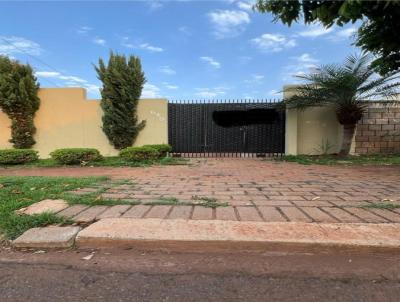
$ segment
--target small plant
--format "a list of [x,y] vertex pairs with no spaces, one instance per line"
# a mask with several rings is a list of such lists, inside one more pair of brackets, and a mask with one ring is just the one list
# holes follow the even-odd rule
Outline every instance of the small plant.
[[150,147],[158,151],[160,157],[164,157],[167,156],[168,153],[172,151],[172,147],[170,145],[166,144],[155,144],[153,145],[145,145],[145,147]]
[[50,155],[53,159],[59,163],[64,164],[70,165],[77,164],[84,164],[88,162],[101,160],[103,158],[100,153],[97,149],[89,148],[67,148],[63,149],[58,149],[50,153]]
[[144,146],[140,147],[129,147],[124,149],[120,151],[119,156],[124,159],[128,161],[152,160],[156,159],[160,156],[158,151],[155,149],[151,147],[147,146]]
[[360,206],[363,208],[367,208],[384,209],[391,210],[395,209],[400,208],[400,204],[394,204],[389,202],[383,201],[382,202],[367,204]]
[[30,149],[3,149],[5,150],[0,150],[0,164],[6,164],[4,165],[11,164],[22,164],[37,161],[38,159],[38,152],[34,150]]
[[216,198],[204,197],[203,197],[195,195],[190,199],[192,199],[194,204],[203,206],[204,207],[214,208],[221,207],[225,207],[229,205],[229,204],[225,202],[223,203],[219,202]]
[[330,153],[331,149],[335,147],[335,145],[330,143],[330,142],[327,138],[326,140],[322,139],[321,144],[319,144],[317,148],[314,149],[315,152],[322,155],[328,155]]

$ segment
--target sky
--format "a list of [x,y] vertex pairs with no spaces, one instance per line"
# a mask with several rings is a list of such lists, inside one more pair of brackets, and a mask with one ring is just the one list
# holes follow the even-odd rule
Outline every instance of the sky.
[[318,65],[342,62],[347,55],[360,52],[352,45],[357,24],[350,24],[343,27],[334,26],[327,29],[318,24],[307,25],[297,24],[288,27],[279,22],[273,22],[273,16],[252,11],[253,0],[230,0],[198,1],[188,0],[162,1],[148,0],[144,1],[26,1],[0,2],[0,54],[7,55],[22,62],[31,64],[42,87],[85,87],[89,98],[100,98],[100,82],[93,67],[101,57],[106,61],[111,50],[118,53],[140,57],[147,81],[142,93],[143,98],[167,98],[171,100],[232,99],[260,99],[281,98],[283,86],[300,82],[294,75],[308,73]]

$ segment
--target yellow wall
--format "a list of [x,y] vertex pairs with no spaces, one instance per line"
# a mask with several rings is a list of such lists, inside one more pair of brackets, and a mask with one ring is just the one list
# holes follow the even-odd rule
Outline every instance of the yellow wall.
[[[119,153],[111,146],[101,128],[102,124],[101,118],[103,113],[101,109],[99,100],[86,100],[86,90],[82,88],[45,88],[39,90],[39,96],[41,100],[40,108],[37,112],[35,118],[35,125],[37,129],[35,136],[36,143],[34,149],[38,150],[42,158],[48,157],[49,153],[54,150],[59,148],[80,147],[89,147],[96,148],[104,155],[115,155]],[[146,120],[146,125],[137,138],[135,144],[137,146],[148,144],[159,144],[168,142],[167,109],[167,100],[163,99],[141,99],[138,105],[138,114],[139,120]],[[10,137],[10,122],[7,116],[0,111],[0,149],[13,147],[8,141]]]
[[[321,145],[327,140],[332,147],[329,151],[329,153],[335,153],[339,151],[343,130],[337,119],[333,108],[327,107],[315,107],[304,110],[288,110],[286,117],[286,154],[290,154],[294,155],[301,154],[321,154],[323,151]],[[293,93],[293,91],[286,91],[290,87],[297,87],[294,85],[284,87],[284,98],[290,97]]]

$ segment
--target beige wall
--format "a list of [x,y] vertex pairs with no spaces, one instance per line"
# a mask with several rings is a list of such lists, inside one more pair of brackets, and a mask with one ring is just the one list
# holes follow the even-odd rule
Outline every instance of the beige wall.
[[[286,117],[286,154],[290,154],[294,155],[301,154],[321,154],[323,151],[321,145],[327,140],[332,147],[329,151],[329,153],[334,153],[339,152],[343,128],[337,120],[333,109],[329,107],[316,107],[303,110],[288,110]],[[289,97],[294,93],[287,91],[287,88],[292,87],[297,87],[294,85],[284,86],[284,99]]]
[[[35,137],[36,143],[34,149],[38,150],[42,158],[48,157],[49,153],[58,148],[81,147],[89,147],[96,148],[104,155],[115,155],[119,153],[111,146],[101,128],[102,123],[101,119],[102,113],[99,100],[90,100],[86,99],[86,90],[82,88],[46,88],[39,91],[39,96],[41,100],[41,105],[35,117],[35,123],[37,130]],[[138,110],[138,114],[139,120],[146,120],[146,126],[140,133],[135,143],[136,146],[147,144],[168,143],[167,108],[167,100],[163,99],[143,99],[139,101]],[[0,111],[0,148],[8,148],[12,147],[8,141],[10,137],[10,122],[7,116]]]

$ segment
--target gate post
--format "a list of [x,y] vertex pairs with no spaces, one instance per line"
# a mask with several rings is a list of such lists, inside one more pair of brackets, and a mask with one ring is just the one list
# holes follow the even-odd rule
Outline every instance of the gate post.
[[[298,155],[298,147],[297,149],[298,144],[297,140],[298,140],[298,109],[288,109],[286,110],[285,145],[285,155]],[[293,88],[299,85],[287,85],[283,87],[283,98],[286,99],[294,94]],[[288,90],[291,89],[291,91]]]

